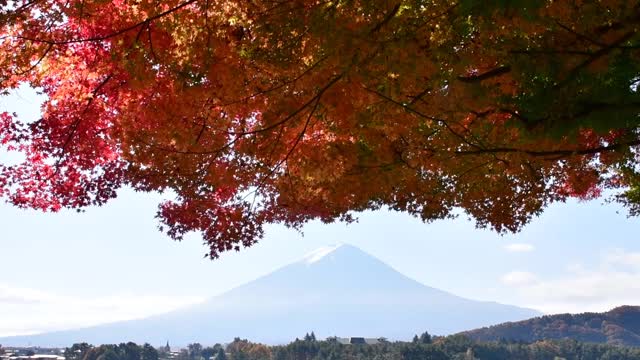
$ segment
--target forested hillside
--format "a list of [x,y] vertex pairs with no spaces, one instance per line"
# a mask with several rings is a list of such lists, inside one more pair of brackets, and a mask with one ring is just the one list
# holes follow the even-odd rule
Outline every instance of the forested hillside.
[[507,340],[531,342],[547,339],[574,339],[579,341],[632,346],[640,346],[640,307],[634,306],[622,306],[605,313],[563,314],[539,317],[519,322],[511,322],[466,332],[464,334],[477,341],[497,341],[502,339]]
[[[375,345],[343,345],[331,340],[318,342],[299,340],[286,346],[270,348],[270,359],[277,360],[297,360],[301,359],[328,360],[368,359],[375,360],[509,360],[517,359],[538,360],[562,359],[603,360],[621,359],[628,360],[640,359],[640,349],[602,344],[583,343],[573,340],[562,340],[542,341],[528,344],[524,343],[504,342],[476,342],[462,335],[455,335],[443,338],[436,338],[430,343],[423,342],[419,339],[409,342],[385,342]],[[265,358],[231,354],[233,359],[261,360]]]

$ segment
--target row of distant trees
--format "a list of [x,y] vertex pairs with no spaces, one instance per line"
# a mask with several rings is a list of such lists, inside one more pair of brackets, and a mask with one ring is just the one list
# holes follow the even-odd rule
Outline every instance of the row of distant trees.
[[198,343],[193,343],[176,353],[172,353],[165,347],[155,348],[146,342],[142,347],[132,342],[117,344],[109,344],[96,346],[86,343],[77,343],[65,349],[64,354],[65,360],[158,360],[162,359],[183,360],[207,360],[212,359],[226,360],[225,348],[222,344],[217,344],[212,347],[204,347]]
[[[186,349],[182,349],[175,358],[175,360],[207,360],[211,359],[222,360],[226,360],[225,347],[220,344],[216,344],[211,347],[204,347],[198,343],[193,343],[188,345]],[[165,355],[162,351],[161,349],[161,355]]]
[[140,346],[132,342],[127,343],[122,343],[117,345],[113,344],[107,344],[98,346],[94,346],[86,343],[77,343],[70,347],[65,349],[64,354],[65,360],[159,360],[159,351],[148,343]]
[[481,342],[474,341],[463,335],[455,335],[444,337],[433,337],[426,333],[415,336],[411,342],[391,342],[383,339],[376,345],[344,345],[335,338],[320,341],[311,333],[286,345],[270,346],[252,342],[246,339],[235,338],[231,343],[225,345],[217,344],[207,348],[197,343],[190,344],[178,353],[168,353],[164,347],[156,349],[147,343],[142,346],[131,343],[115,345],[103,345],[95,347],[87,344],[75,344],[64,352],[66,360],[159,360],[163,359],[180,360],[372,360],[472,360],[485,359],[500,360],[523,359],[533,360],[566,359],[597,360],[640,360],[640,348],[580,342],[573,340],[547,340],[530,343],[507,341]]
[[444,337],[432,337],[427,333],[415,336],[411,342],[395,342],[383,341],[374,345],[343,345],[334,338],[330,338],[324,341],[318,341],[312,338],[297,339],[288,345],[267,347],[268,356],[252,356],[251,352],[238,356],[230,354],[232,360],[348,360],[477,360],[483,359],[502,360],[524,359],[531,360],[567,360],[571,359],[590,360],[640,360],[640,348],[626,347],[614,345],[578,342],[574,340],[561,340],[541,341],[530,343],[505,341],[483,342],[476,342],[463,335],[455,335]]

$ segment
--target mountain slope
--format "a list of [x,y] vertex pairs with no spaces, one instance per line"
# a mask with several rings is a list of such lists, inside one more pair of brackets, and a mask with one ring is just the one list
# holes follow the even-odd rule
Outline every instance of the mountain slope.
[[183,345],[191,342],[212,343],[229,341],[237,336],[268,343],[284,343],[313,330],[319,337],[336,336],[386,337],[392,339],[407,339],[426,330],[436,334],[448,334],[471,328],[504,322],[524,319],[539,315],[536,311],[490,302],[480,302],[462,298],[424,285],[401,274],[377,259],[352,246],[342,245],[317,250],[300,261],[286,266],[260,278],[200,304],[166,314],[139,320],[115,323],[76,330],[0,339],[0,343],[7,345],[23,345],[29,343],[41,345],[68,345],[75,342],[108,343],[125,341],[146,342],[161,344],[169,340],[172,344]]
[[640,306],[623,306],[604,313],[586,313],[573,315],[569,314],[554,315],[539,317],[523,321],[501,324],[465,332],[462,333],[478,341],[495,341],[501,339],[530,342],[545,339],[574,339],[580,341],[613,344],[631,346],[640,346]]

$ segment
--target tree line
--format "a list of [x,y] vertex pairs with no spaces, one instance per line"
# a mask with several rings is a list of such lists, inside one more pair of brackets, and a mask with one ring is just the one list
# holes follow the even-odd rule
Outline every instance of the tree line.
[[463,335],[453,335],[444,337],[432,336],[425,332],[421,335],[416,335],[412,341],[391,341],[381,338],[377,344],[344,344],[334,337],[319,341],[312,332],[286,345],[270,346],[238,338],[225,345],[219,344],[209,347],[196,343],[191,344],[177,352],[170,353],[163,347],[156,349],[148,344],[141,346],[131,343],[115,345],[101,345],[96,347],[86,344],[75,344],[64,352],[66,360],[159,360],[163,359],[180,360],[414,360],[508,360],[515,359],[538,360],[631,360],[640,359],[640,348],[582,342],[570,339],[558,340],[543,340],[529,343],[503,340],[499,341],[483,342],[475,341]]

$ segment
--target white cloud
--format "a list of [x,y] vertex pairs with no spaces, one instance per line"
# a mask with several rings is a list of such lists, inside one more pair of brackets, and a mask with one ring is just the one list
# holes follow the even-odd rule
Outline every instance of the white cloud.
[[604,261],[607,266],[614,267],[625,267],[632,270],[640,271],[640,252],[626,252],[621,249],[617,249],[610,253],[605,257]]
[[535,248],[533,245],[525,243],[512,243],[504,246],[504,249],[509,252],[530,252],[534,250]]
[[560,313],[569,312],[573,313],[591,311],[607,311],[614,307],[622,305],[640,305],[640,252],[625,252],[621,250],[616,250],[603,256],[599,264],[590,269],[578,264],[572,264],[563,276],[553,279],[541,279],[534,274],[522,272],[512,272],[502,277],[502,282],[507,285],[515,287],[518,295],[529,306],[547,313]]
[[501,280],[505,285],[517,287],[525,286],[535,284],[537,281],[537,277],[533,273],[521,271],[512,271],[502,276]]
[[0,283],[0,336],[5,336],[36,333],[40,332],[89,326],[109,322],[134,319],[167,312],[181,307],[202,302],[205,298],[194,296],[174,296],[152,295],[121,294],[103,297],[78,297],[56,294],[35,289],[15,287]]

